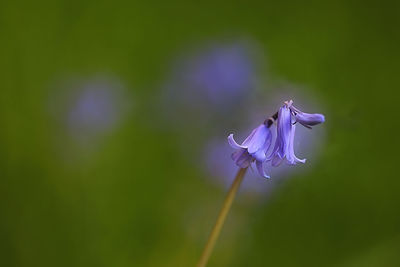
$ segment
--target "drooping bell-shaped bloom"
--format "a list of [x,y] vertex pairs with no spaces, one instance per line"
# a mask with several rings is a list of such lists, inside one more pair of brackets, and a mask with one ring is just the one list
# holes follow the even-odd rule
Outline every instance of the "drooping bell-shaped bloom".
[[[294,152],[294,141],[297,122],[308,128],[325,121],[324,115],[320,114],[315,114],[305,113],[293,106],[293,100],[285,101],[285,102],[278,112],[264,122],[264,124],[255,129],[245,140],[242,145],[239,145],[234,141],[232,133],[228,138],[230,145],[239,150],[232,154],[232,158],[240,168],[247,168],[251,162],[256,161],[257,168],[260,174],[265,177],[269,177],[264,173],[263,166],[263,162],[270,162],[273,167],[279,166],[285,159],[289,165],[294,165],[298,163],[305,163],[306,159],[299,159]],[[275,143],[271,152],[268,157],[266,154],[271,144],[272,140],[270,128],[277,119],[276,128],[276,136]]]
[[264,124],[262,124],[255,129],[254,129],[248,137],[244,141],[240,146],[234,139],[233,134],[229,134],[228,141],[232,148],[239,149],[232,154],[232,159],[235,161],[236,165],[242,168],[247,168],[255,160],[257,169],[261,176],[268,178],[270,177],[264,172],[263,165],[267,158],[266,154],[271,144],[272,139],[272,135],[269,128]]
[[312,128],[310,127],[318,124],[321,123],[322,123],[326,120],[325,119],[324,115],[316,113],[312,114],[303,112],[292,105],[291,104],[290,109],[295,117],[295,122],[298,122],[304,126],[308,128]]
[[279,110],[278,114],[277,127],[277,135],[274,147],[270,156],[267,160],[271,160],[272,166],[279,166],[285,158],[288,164],[294,165],[299,162],[301,163],[305,163],[305,159],[301,159],[297,158],[294,152],[294,144],[295,129],[296,125],[292,121],[292,112],[290,108],[292,104],[292,101],[287,101]]

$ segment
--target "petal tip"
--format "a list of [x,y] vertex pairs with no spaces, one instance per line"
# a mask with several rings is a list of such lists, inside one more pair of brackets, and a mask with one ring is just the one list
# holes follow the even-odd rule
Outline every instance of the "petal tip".
[[258,171],[261,176],[267,179],[270,179],[270,175],[269,177],[265,172],[263,167],[263,163],[258,161],[256,161],[256,166]]
[[246,147],[240,145],[234,140],[233,135],[234,134],[230,134],[227,139],[228,139],[228,142],[231,147],[235,149],[239,149],[244,148]]

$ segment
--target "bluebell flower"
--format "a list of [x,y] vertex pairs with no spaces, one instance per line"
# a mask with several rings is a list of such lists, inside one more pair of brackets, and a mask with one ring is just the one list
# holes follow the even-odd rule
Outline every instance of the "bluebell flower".
[[324,116],[321,114],[313,114],[305,113],[296,108],[292,105],[294,101],[290,100],[291,101],[286,101],[284,105],[280,108],[278,113],[277,130],[277,136],[275,144],[271,154],[267,160],[271,160],[272,166],[279,166],[285,158],[288,164],[293,165],[297,163],[305,163],[306,159],[301,159],[297,158],[294,152],[294,141],[296,126],[295,122],[298,122],[304,126],[308,128],[317,124],[324,122]]
[[303,112],[292,105],[291,104],[290,109],[295,117],[295,122],[298,122],[304,126],[311,129],[311,126],[313,126],[317,124],[322,123],[326,120],[325,119],[324,115],[315,113],[313,114]]
[[[285,101],[283,106],[279,110],[279,111],[252,132],[241,145],[238,145],[233,138],[232,133],[228,138],[229,144],[238,151],[232,154],[232,158],[239,167],[244,168],[248,167],[252,161],[256,161],[256,165],[259,172],[262,176],[269,178],[265,173],[263,167],[263,162],[271,162],[271,165],[275,167],[280,165],[285,159],[289,165],[294,165],[298,163],[305,163],[306,159],[299,159],[294,152],[294,140],[297,122],[306,127],[309,128],[325,121],[324,115],[320,114],[315,114],[305,113],[293,106],[293,100],[289,101]],[[274,146],[269,156],[266,156],[272,141],[270,129],[276,119],[277,121],[277,132]]]
[[262,124],[255,129],[254,129],[248,137],[244,141],[240,146],[234,139],[233,134],[229,134],[228,141],[232,148],[239,149],[232,154],[232,158],[235,162],[237,166],[241,168],[245,168],[249,167],[252,162],[255,161],[257,169],[261,176],[268,178],[270,177],[264,172],[263,165],[267,158],[266,154],[270,147],[272,140],[272,135],[270,129],[264,124]]
[[[229,188],[232,182],[232,178],[237,172],[238,166],[232,162],[231,156],[232,152],[232,149],[230,145],[226,143],[226,137],[221,140],[218,138],[213,138],[208,141],[203,150],[201,156],[203,166],[209,175],[204,176],[217,185],[221,186],[225,189]],[[247,194],[247,193],[254,194],[260,194],[264,195],[272,189],[273,185],[272,181],[268,181],[262,178],[257,171],[253,172],[248,172],[246,175],[246,179],[243,180],[240,187],[241,192]],[[272,173],[267,172],[270,177]],[[268,186],[265,186],[267,181],[268,182]]]
[[271,160],[272,166],[279,166],[285,158],[289,164],[293,165],[299,162],[305,163],[305,159],[300,159],[295,156],[294,151],[293,145],[296,125],[293,124],[292,119],[292,113],[290,109],[292,102],[290,101],[284,104],[279,110],[278,114],[277,127],[277,135],[274,147],[271,154],[267,160]]

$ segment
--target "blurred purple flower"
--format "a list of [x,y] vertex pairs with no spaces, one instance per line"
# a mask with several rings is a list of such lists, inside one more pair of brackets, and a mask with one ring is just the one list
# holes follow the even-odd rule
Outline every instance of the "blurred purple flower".
[[171,103],[175,103],[174,108],[178,108],[180,104],[187,110],[198,111],[199,114],[203,116],[211,112],[232,110],[245,100],[247,94],[255,87],[256,81],[256,63],[253,55],[255,50],[250,43],[244,42],[235,42],[237,43],[211,45],[192,55],[185,56],[178,64],[167,86],[167,96],[168,108],[171,108]]
[[78,137],[92,136],[95,134],[99,134],[108,132],[115,128],[120,119],[121,119],[124,107],[121,94],[121,87],[119,83],[107,80],[94,80],[79,86],[69,105],[67,113],[67,124],[69,129],[72,134]]
[[260,175],[266,178],[269,178],[269,176],[265,174],[263,167],[263,163],[267,158],[266,154],[271,144],[272,135],[269,129],[265,124],[262,124],[252,131],[252,132],[244,141],[240,146],[234,139],[232,134],[229,135],[228,140],[229,143],[233,148],[238,150],[232,154],[232,158],[235,162],[238,167],[242,168],[246,168],[252,163],[250,162],[256,161],[257,170],[259,171]]
[[250,57],[246,47],[239,44],[232,44],[234,45],[217,46],[205,51],[193,59],[186,73],[187,82],[192,85],[195,90],[202,90],[207,99],[214,104],[224,104],[229,101],[232,101],[240,97],[254,86],[254,63]]

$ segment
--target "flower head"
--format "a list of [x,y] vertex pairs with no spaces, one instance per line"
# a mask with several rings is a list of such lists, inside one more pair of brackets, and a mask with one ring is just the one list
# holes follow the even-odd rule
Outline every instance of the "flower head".
[[[232,158],[240,168],[244,168],[248,167],[252,161],[256,161],[257,168],[260,174],[265,177],[269,177],[264,172],[262,163],[271,161],[271,165],[274,167],[279,166],[286,158],[287,164],[294,165],[297,163],[305,163],[306,159],[298,159],[294,152],[294,141],[296,126],[297,122],[308,128],[325,121],[324,115],[320,114],[315,114],[305,113],[293,106],[293,100],[289,101],[285,101],[284,104],[274,116],[267,120],[250,134],[243,143],[242,145],[239,145],[234,141],[232,133],[228,138],[229,144],[233,147],[239,150],[232,154]],[[272,141],[271,133],[269,128],[273,123],[276,118],[277,120],[277,133],[274,146],[269,156],[266,155]]]
[[246,168],[252,163],[250,162],[256,161],[257,170],[259,171],[260,175],[266,178],[269,178],[269,176],[265,174],[263,167],[263,162],[265,162],[267,158],[266,154],[271,144],[272,139],[272,135],[269,128],[264,124],[262,124],[253,130],[249,136],[245,139],[240,146],[234,139],[233,134],[229,134],[228,141],[232,148],[239,149],[232,154],[232,159],[235,161],[236,165],[242,168]]

